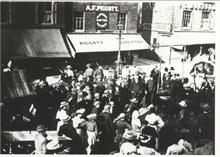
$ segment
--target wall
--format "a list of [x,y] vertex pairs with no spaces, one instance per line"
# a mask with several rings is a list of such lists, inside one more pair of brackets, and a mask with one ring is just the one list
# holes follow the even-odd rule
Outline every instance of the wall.
[[[136,33],[137,31],[137,17],[138,3],[116,2],[115,3],[111,2],[98,2],[96,3],[92,3],[92,4],[107,5],[119,5],[120,7],[120,11],[121,13],[125,13],[127,14],[126,29],[125,33]],[[95,22],[96,14],[95,12],[86,12],[85,15],[85,32],[88,33],[95,33],[96,31],[96,26]],[[118,13],[109,13],[109,30],[112,31],[117,31],[117,21]],[[87,3],[91,4],[91,3],[91,2],[84,3],[82,2],[73,2],[73,13],[74,15],[74,11],[85,11],[85,6]],[[73,22],[73,17],[72,20]],[[67,14],[66,16],[68,16]]]
[[[174,31],[208,31],[202,29],[201,27],[202,11],[204,8],[202,6],[205,4],[201,2],[197,2],[195,3],[191,2],[191,3],[187,5],[187,4],[183,2],[181,3],[175,4],[174,15]],[[183,12],[184,10],[188,10],[192,11],[191,16],[191,24],[190,29],[186,29],[182,28],[182,24]],[[214,27],[215,15],[215,10],[212,9],[210,12],[210,27]],[[209,31],[211,31],[215,28],[208,30]],[[201,9],[202,7],[203,9]],[[201,5],[201,8],[200,7]]]

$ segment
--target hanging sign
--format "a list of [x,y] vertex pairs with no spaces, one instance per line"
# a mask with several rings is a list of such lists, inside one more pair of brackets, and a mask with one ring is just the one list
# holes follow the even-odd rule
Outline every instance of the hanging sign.
[[109,14],[108,13],[100,12],[101,13],[97,13],[96,16],[96,29],[99,30],[103,30],[108,29],[109,25]]

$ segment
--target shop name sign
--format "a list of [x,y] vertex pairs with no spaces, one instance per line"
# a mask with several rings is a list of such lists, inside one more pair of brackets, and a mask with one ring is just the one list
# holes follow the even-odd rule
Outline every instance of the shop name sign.
[[[103,45],[104,43],[104,41],[100,41],[96,40],[98,41],[79,41],[79,44],[82,45],[89,45],[87,46],[92,45]],[[125,41],[121,41],[122,46],[123,45],[130,44],[140,44],[144,42],[140,40],[123,40]],[[117,40],[116,42],[118,42]]]
[[96,12],[119,12],[119,6],[111,5],[101,5],[91,4],[87,4],[85,8],[85,11]]

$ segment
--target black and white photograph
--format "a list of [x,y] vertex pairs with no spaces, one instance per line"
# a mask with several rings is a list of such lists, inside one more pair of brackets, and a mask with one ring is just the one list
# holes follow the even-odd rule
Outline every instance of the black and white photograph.
[[67,1],[46,0],[42,1],[1,1],[0,49],[1,67],[0,134],[0,155],[12,154],[41,155],[133,155],[216,155],[217,150],[216,125],[217,117],[216,107],[217,61],[216,55],[219,21],[219,6],[217,1]]

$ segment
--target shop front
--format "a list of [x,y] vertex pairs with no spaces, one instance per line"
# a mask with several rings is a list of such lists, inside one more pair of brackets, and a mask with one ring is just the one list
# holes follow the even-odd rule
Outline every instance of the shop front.
[[[1,107],[2,113],[2,121],[1,126],[3,130],[16,130],[20,128],[16,128],[12,129],[11,121],[14,121],[14,117],[22,115],[29,116],[29,109],[32,103],[34,103],[35,94],[33,82],[37,79],[45,78],[50,75],[59,74],[59,71],[54,69],[59,68],[59,64],[72,57],[67,48],[59,28],[1,28],[1,58],[2,62],[1,77],[1,101],[4,105]],[[22,129],[33,129],[27,125]]]
[[[89,62],[92,63],[98,63],[104,65],[113,65],[117,59],[117,55],[119,50],[119,45],[120,47],[121,57],[122,60],[124,65],[132,65],[134,60],[138,60],[141,59],[143,60],[139,62],[143,62],[146,58],[149,60],[153,59],[148,57],[156,54],[152,52],[149,51],[150,47],[148,43],[143,39],[141,35],[137,34],[123,34],[121,35],[120,46],[119,44],[119,35],[117,34],[67,34],[67,39],[69,43],[69,44],[76,55],[76,59],[80,57],[80,62],[83,66],[84,65]],[[140,54],[145,54],[144,57]]]

